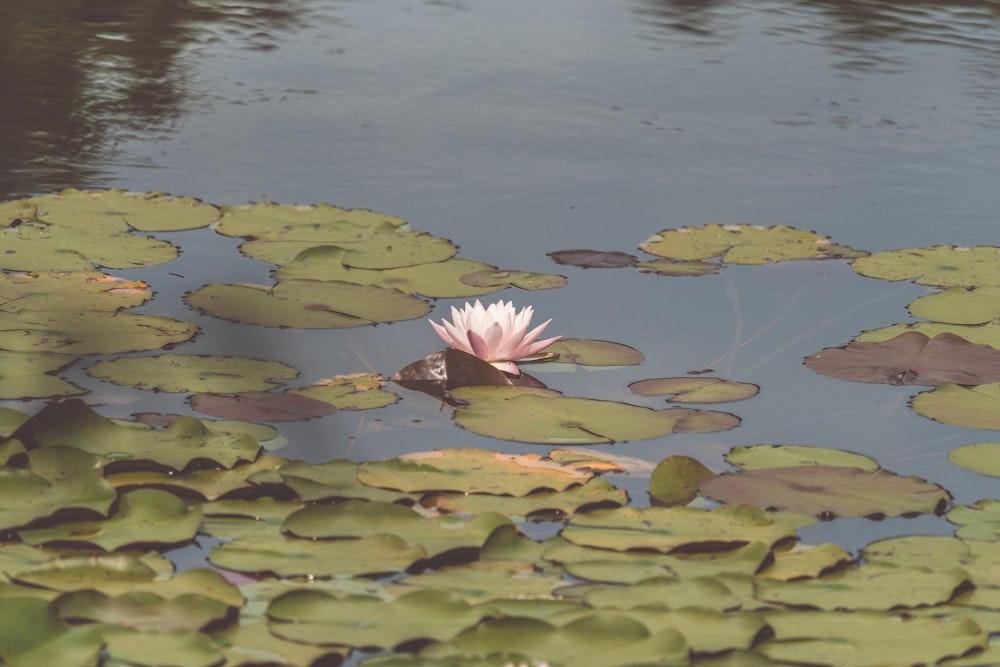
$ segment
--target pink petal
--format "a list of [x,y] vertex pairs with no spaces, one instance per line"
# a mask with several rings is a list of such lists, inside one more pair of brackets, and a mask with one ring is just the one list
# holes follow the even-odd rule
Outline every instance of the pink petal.
[[467,333],[468,339],[471,346],[472,352],[477,357],[486,361],[489,361],[489,348],[485,340],[476,332],[470,329]]
[[551,337],[531,344],[518,350],[519,354],[513,357],[514,360],[524,359],[530,357],[543,350],[553,343],[561,339],[561,336]]
[[493,366],[506,373],[516,376],[520,376],[521,372],[517,365],[509,361],[504,361],[502,362],[492,362]]

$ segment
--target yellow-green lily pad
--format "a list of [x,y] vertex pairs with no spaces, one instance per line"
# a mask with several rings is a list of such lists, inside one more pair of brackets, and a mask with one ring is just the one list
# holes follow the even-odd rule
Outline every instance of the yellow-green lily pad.
[[738,264],[760,264],[799,259],[836,259],[862,257],[868,253],[833,243],[829,239],[814,232],[785,226],[760,227],[746,224],[732,225],[709,224],[699,227],[685,227],[665,230],[644,241],[639,247],[648,253],[671,259],[698,260],[720,257],[723,262]]
[[56,354],[41,352],[17,352],[0,350],[0,399],[45,398],[49,397],[78,395],[86,392],[77,386],[52,374],[73,363],[78,357],[72,354]]
[[0,227],[0,268],[13,271],[63,271],[88,270],[98,267],[115,269],[138,268],[166,263],[178,257],[178,249],[168,242],[131,233],[127,228],[119,231],[93,230],[56,225],[32,221],[8,227]]
[[970,325],[984,324],[1000,318],[1000,286],[971,288],[953,287],[939,293],[918,298],[909,305],[908,309],[914,316],[937,322]]
[[644,380],[631,383],[628,387],[632,392],[644,396],[672,395],[667,402],[696,403],[718,403],[742,400],[755,396],[761,388],[754,384],[724,380],[716,378],[703,378],[675,377],[673,378],[660,378]]
[[850,266],[861,275],[893,281],[912,279],[917,284],[945,287],[961,286],[966,287],[1000,286],[1000,247],[989,246],[961,247],[950,245],[924,247],[882,252],[857,259]]
[[609,341],[567,338],[559,340],[545,348],[545,353],[553,353],[559,355],[552,361],[567,363],[572,363],[585,366],[623,366],[640,364],[645,358],[641,352],[629,346]]
[[947,455],[950,462],[966,470],[994,477],[1000,477],[1000,442],[981,442],[952,449]]
[[651,500],[654,505],[680,505],[687,504],[697,495],[699,482],[715,475],[711,470],[695,459],[685,456],[676,455],[666,458],[657,465],[650,476],[649,491]]
[[195,325],[163,317],[128,312],[74,311],[59,310],[55,311],[25,311],[17,314],[0,312],[0,349],[27,352],[53,352],[78,355],[93,354],[113,354],[132,351],[153,350],[189,340],[199,331]]
[[766,468],[792,467],[818,465],[855,467],[872,473],[881,467],[876,460],[865,455],[847,451],[821,447],[792,445],[759,444],[759,445],[732,448],[725,457],[729,463],[744,470],[754,470]]
[[116,311],[122,308],[138,306],[153,297],[152,289],[143,281],[132,281],[91,270],[78,270],[65,272],[49,271],[33,273],[0,273],[0,311],[15,312],[25,310]]
[[340,410],[363,410],[379,408],[394,404],[401,399],[397,394],[381,389],[387,383],[379,374],[355,374],[323,379],[308,387],[287,389],[287,393],[303,396],[328,403]]
[[207,392],[212,393],[232,393],[270,389],[278,384],[274,379],[291,379],[298,375],[298,370],[279,362],[254,359],[241,356],[214,356],[164,354],[156,356],[126,357],[101,361],[88,367],[86,372],[91,376],[118,384],[146,390],[185,393]]
[[932,391],[919,393],[911,399],[911,407],[919,414],[939,422],[972,428],[991,430],[1000,430],[1000,381],[977,386],[967,387],[951,383],[942,384]]

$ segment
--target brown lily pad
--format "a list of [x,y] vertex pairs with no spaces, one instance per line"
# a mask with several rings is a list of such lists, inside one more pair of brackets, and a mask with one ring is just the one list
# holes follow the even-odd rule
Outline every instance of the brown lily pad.
[[620,268],[635,265],[638,260],[636,256],[618,251],[602,251],[583,249],[573,249],[550,252],[546,254],[559,264],[576,266],[583,268]]
[[1000,381],[1000,351],[990,346],[972,343],[959,336],[949,333],[942,333],[931,338],[919,332],[911,331],[883,342],[855,342],[839,348],[828,348],[806,358],[803,364],[817,373],[851,381],[900,385],[918,385],[935,386],[947,382],[965,385],[979,385]]
[[430,355],[408,365],[392,376],[390,380],[405,388],[425,393],[450,403],[447,392],[458,387],[479,386],[512,385],[512,379],[489,363],[460,350],[449,348]]
[[256,391],[230,395],[208,394],[196,394],[189,399],[190,406],[196,411],[216,417],[227,419],[275,422],[294,421],[305,420],[331,414],[338,408],[327,402],[292,393],[277,393]]

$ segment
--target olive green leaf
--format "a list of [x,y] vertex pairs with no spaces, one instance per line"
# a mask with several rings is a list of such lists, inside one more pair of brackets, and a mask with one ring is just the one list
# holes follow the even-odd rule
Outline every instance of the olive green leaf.
[[850,266],[861,275],[893,281],[912,279],[916,284],[944,287],[962,286],[967,287],[1000,286],[1000,248],[991,246],[956,247],[949,244],[922,248],[913,248],[876,253],[869,256],[858,258]]
[[535,492],[520,497],[479,493],[446,493],[429,495],[422,499],[421,506],[451,513],[474,515],[486,512],[494,512],[508,516],[537,520],[548,518],[558,518],[578,512],[600,508],[627,505],[629,498],[627,492],[616,488],[606,480],[594,478],[581,485],[571,487],[561,492],[549,491]]
[[916,477],[903,477],[882,469],[871,472],[848,466],[807,465],[791,467],[765,468],[735,473],[727,473],[701,481],[699,489],[703,495],[728,503],[749,505],[763,509],[773,509],[826,518],[841,517],[891,517],[914,514],[941,512],[951,499],[950,494],[941,487]]
[[26,311],[15,314],[0,312],[0,349],[27,352],[53,352],[78,355],[93,354],[112,354],[135,351],[154,350],[191,339],[199,331],[195,325],[164,317],[127,312],[119,312],[49,310],[51,311]]
[[120,385],[146,390],[182,393],[207,392],[220,394],[269,389],[277,385],[276,379],[290,379],[298,375],[298,370],[280,362],[255,359],[241,356],[214,356],[164,354],[156,356],[128,357],[100,361],[86,368],[88,375]]
[[34,221],[7,227],[0,227],[0,268],[12,271],[63,271],[88,270],[98,266],[113,269],[138,268],[166,263],[178,257],[178,249],[168,242],[133,234],[126,229],[117,231],[69,227]]
[[62,619],[75,622],[87,621],[160,632],[168,632],[180,630],[198,631],[211,624],[221,622],[230,611],[230,607],[219,600],[191,593],[166,598],[151,592],[127,592],[113,597],[96,590],[82,590],[64,594],[53,603]]
[[357,499],[390,502],[405,500],[416,502],[420,497],[363,484],[358,478],[359,464],[352,461],[339,459],[319,464],[311,464],[300,461],[291,461],[280,467],[278,471],[285,484],[294,491],[301,500],[309,502],[352,498]]
[[[535,599],[549,601],[554,599],[554,590],[566,583],[561,578],[538,570],[528,563],[502,560],[482,560],[441,567],[408,577],[395,586],[385,590],[395,596],[405,595],[414,588],[435,591],[445,591],[462,599],[469,603],[487,607],[500,600]],[[509,533],[512,528],[499,528],[498,533]]]
[[460,278],[461,283],[475,287],[484,288],[502,288],[511,286],[526,290],[556,289],[568,285],[568,279],[562,275],[536,273],[491,267],[487,267],[464,274]]
[[318,646],[285,640],[272,634],[264,622],[252,622],[243,615],[240,624],[213,635],[227,659],[226,665],[249,667],[263,662],[278,665],[308,665],[341,664],[335,660],[343,661],[348,651],[343,647]]
[[397,229],[406,227],[406,221],[400,218],[364,209],[344,209],[324,203],[307,206],[263,202],[245,206],[222,207],[222,217],[215,230],[227,236],[279,240],[283,239],[307,241],[317,245],[355,242],[370,236],[380,229],[389,228]]
[[886,341],[907,332],[919,332],[931,338],[943,333],[949,333],[960,337],[972,343],[989,345],[1000,350],[1000,323],[989,323],[978,326],[932,322],[918,322],[910,324],[896,324],[881,328],[863,332],[854,339],[858,342]]
[[753,384],[723,380],[716,378],[695,378],[679,377],[677,378],[663,378],[644,380],[631,383],[628,387],[632,392],[644,396],[672,395],[668,402],[697,403],[717,403],[743,400],[755,396],[759,391],[759,386]]
[[942,292],[918,298],[909,305],[908,309],[914,316],[937,322],[970,325],[984,324],[1000,317],[1000,286],[991,286],[968,289],[964,287],[953,287]]
[[1000,382],[967,387],[951,383],[943,383],[932,391],[919,393],[911,399],[911,407],[919,414],[939,422],[978,429],[1000,430]]
[[[946,515],[947,521],[960,526],[954,535],[958,537],[967,540],[997,541],[1000,537],[1000,500],[992,499],[982,499],[971,505],[960,505],[953,507]],[[997,444],[995,443],[982,443],[986,444]],[[992,476],[1000,476],[999,473]]]
[[46,195],[21,201],[19,205],[35,210],[35,219],[62,226],[80,229],[115,229],[130,228],[142,231],[178,231],[206,227],[220,217],[219,209],[189,197],[175,197],[161,192],[143,193],[129,192],[119,189],[99,191],[84,191],[68,188],[55,195]]
[[26,310],[116,311],[122,308],[137,306],[152,298],[153,294],[146,283],[141,281],[130,281],[95,271],[81,270],[64,272],[0,273],[0,310],[11,312]]
[[73,363],[78,357],[71,354],[56,354],[40,352],[17,352],[0,350],[0,399],[12,399],[41,398],[76,395],[86,393],[82,388],[51,374]]
[[303,396],[328,403],[341,410],[362,410],[379,408],[394,404],[401,399],[397,394],[383,390],[386,381],[379,374],[354,374],[319,380],[309,387],[288,389],[287,393]]
[[106,644],[106,649],[112,662],[131,666],[155,667],[163,664],[164,656],[169,656],[169,661],[172,667],[213,667],[221,663],[222,657],[219,648],[207,634],[185,630],[178,630],[161,632],[156,630],[143,631],[122,626],[100,625],[99,631]]
[[102,647],[102,638],[90,628],[82,627],[74,628],[59,618],[55,608],[48,601],[27,597],[5,598],[0,606],[0,661],[13,667],[30,667],[34,665],[85,665],[96,664]]
[[718,274],[725,265],[715,262],[663,259],[636,262],[634,265],[640,272],[673,277],[694,276]]
[[820,236],[814,232],[783,226],[762,227],[745,224],[735,225],[708,224],[700,227],[685,227],[665,230],[644,241],[639,247],[646,252],[671,259],[698,260],[720,257],[723,262],[738,264],[760,264],[799,259],[854,258],[864,256],[868,253],[832,243],[828,237]]
[[1000,442],[981,442],[952,449],[948,454],[949,461],[966,470],[995,477],[1000,477]]
[[583,339],[564,338],[545,348],[544,353],[554,353],[558,355],[553,361],[567,363],[572,363],[584,366],[620,366],[641,364],[645,357],[641,352],[629,346],[608,341]]
[[851,554],[835,544],[803,545],[796,544],[792,549],[784,550],[776,550],[772,552],[773,560],[756,576],[785,581],[818,577],[827,572],[847,564],[852,560]]
[[675,455],[662,460],[655,468],[650,478],[649,491],[651,500],[654,505],[680,505],[687,504],[697,495],[699,482],[715,475],[713,472],[697,460],[687,456]]
[[793,467],[816,465],[855,467],[869,472],[877,471],[881,467],[876,460],[861,454],[835,449],[811,446],[760,444],[758,445],[732,448],[725,456],[727,462],[744,470],[754,470],[766,468]]
[[364,326],[380,322],[391,322],[422,317],[431,311],[430,304],[412,295],[397,290],[339,281],[326,281],[288,280],[274,286],[209,284],[189,293],[186,298],[188,304],[205,314],[232,321],[270,327],[319,328],[342,328]]
[[0,466],[0,528],[9,529],[27,525],[35,520],[51,516],[63,510],[87,510],[105,516],[117,495],[101,475],[99,458],[70,447],[55,446],[28,452],[26,468]]
[[78,521],[39,528],[18,531],[18,536],[27,544],[38,545],[52,543],[94,545],[108,552],[129,546],[151,544],[168,545],[186,542],[194,538],[202,521],[202,514],[200,508],[189,509],[184,502],[172,493],[154,489],[138,489],[121,495],[117,508],[108,519],[99,521]]
[[214,500],[229,494],[257,495],[269,492],[267,482],[287,460],[271,454],[262,454],[250,463],[234,465],[230,468],[214,469],[194,469],[178,473],[171,470],[129,470],[122,472],[106,472],[106,480],[117,488],[132,488],[140,486],[151,486],[172,491],[184,496],[193,495],[209,500]]

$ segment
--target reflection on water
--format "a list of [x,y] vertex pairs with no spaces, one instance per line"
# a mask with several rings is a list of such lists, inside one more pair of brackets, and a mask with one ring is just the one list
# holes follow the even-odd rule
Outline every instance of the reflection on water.
[[46,2],[6,0],[0,8],[0,180],[0,191],[6,198],[64,188],[96,186],[104,183],[102,164],[113,160],[117,143],[136,138],[154,139],[170,131],[180,115],[197,109],[197,95],[191,80],[199,43],[226,40],[238,48],[264,49],[277,48],[272,33],[295,25],[302,4],[293,0],[258,0],[236,4],[182,0],[122,0]]

